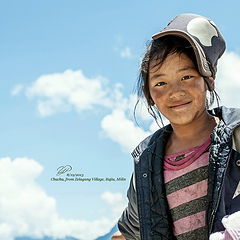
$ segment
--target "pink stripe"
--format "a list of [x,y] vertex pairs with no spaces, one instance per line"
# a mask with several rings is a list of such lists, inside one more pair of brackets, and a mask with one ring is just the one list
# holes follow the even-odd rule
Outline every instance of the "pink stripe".
[[167,194],[167,198],[169,206],[170,209],[174,208],[180,205],[191,201],[207,195],[207,187],[208,181],[206,178],[205,180],[181,189],[168,195]]
[[[165,156],[165,159],[173,159],[180,155],[185,154],[191,153],[194,152],[200,152],[204,151],[203,152],[208,148],[211,143],[211,138],[209,137],[202,145],[194,147],[190,149],[180,152],[174,153],[175,154],[170,154]],[[181,163],[180,164],[185,162],[187,160],[183,159],[176,162],[179,162],[177,163]]]
[[206,225],[205,220],[206,211],[203,211],[192,215],[178,220],[174,222],[174,234],[175,236],[178,235],[192,231],[205,226]]
[[[190,165],[205,152],[210,145],[211,143],[211,139],[210,138],[201,145],[202,146],[195,147],[197,148],[190,153],[189,150],[186,150],[189,154],[182,159],[183,160],[173,161],[172,157],[166,156],[165,157],[164,165],[164,169],[169,170],[179,170],[186,167]],[[177,153],[176,153],[171,156],[175,155],[176,156],[179,154]]]
[[208,165],[209,161],[209,152],[205,152],[207,153],[202,154],[199,158],[190,165],[182,169],[175,171],[177,170],[164,170],[164,179],[165,183],[166,183],[189,172],[201,167],[206,166]]

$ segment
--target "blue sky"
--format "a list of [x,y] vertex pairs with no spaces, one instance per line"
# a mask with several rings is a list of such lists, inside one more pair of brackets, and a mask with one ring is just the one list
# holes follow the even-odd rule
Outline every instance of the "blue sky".
[[[0,173],[4,176],[5,182],[0,183],[0,189],[5,192],[0,198],[4,204],[0,205],[0,220],[4,225],[0,226],[0,238],[10,240],[23,234],[33,238],[49,234],[56,237],[59,230],[43,225],[38,227],[33,223],[41,221],[54,225],[49,219],[51,214],[59,226],[66,224],[72,230],[62,234],[83,239],[92,239],[109,231],[113,226],[126,203],[126,192],[134,166],[130,154],[135,145],[157,128],[144,110],[138,113],[140,128],[133,122],[132,112],[136,97],[132,94],[137,79],[139,62],[148,40],[177,14],[189,12],[208,16],[218,25],[227,43],[227,52],[219,70],[219,79],[217,83],[223,104],[236,107],[240,85],[237,80],[240,63],[239,24],[239,1],[150,1],[112,1],[108,0],[96,1],[58,0],[45,1],[16,0],[14,1],[0,1],[0,23],[1,99],[0,103],[1,115],[0,131],[1,135]],[[56,182],[49,180],[56,175],[57,167],[72,165],[71,173],[84,174],[84,177],[125,177],[126,181],[104,182]],[[71,221],[78,225],[84,226],[80,233]],[[17,213],[17,217],[13,220],[13,208]],[[42,212],[41,216],[35,213],[36,208]],[[25,229],[19,222],[24,222]],[[91,226],[96,230],[91,233]],[[29,205],[28,211],[24,209]]]

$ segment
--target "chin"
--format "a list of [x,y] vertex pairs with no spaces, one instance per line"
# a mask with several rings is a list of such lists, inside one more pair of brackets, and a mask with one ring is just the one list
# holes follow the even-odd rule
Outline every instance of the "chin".
[[204,108],[192,109],[194,108],[190,108],[186,109],[181,109],[177,111],[170,111],[166,109],[165,114],[163,113],[164,116],[169,120],[171,124],[178,125],[187,125],[197,120],[202,114],[202,113],[207,110]]
[[171,124],[178,125],[187,125],[194,121],[195,117],[193,116],[186,116],[188,114],[183,115],[185,116],[170,117],[167,119],[169,120]]
[[181,125],[182,126],[190,124],[192,121],[190,120],[191,121],[184,120],[182,121],[170,121],[171,125],[179,125],[180,126]]

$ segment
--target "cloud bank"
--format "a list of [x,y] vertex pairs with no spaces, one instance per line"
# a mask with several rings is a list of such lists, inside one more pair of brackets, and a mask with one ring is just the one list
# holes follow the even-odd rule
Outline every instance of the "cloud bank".
[[38,98],[37,108],[41,116],[48,116],[57,113],[57,112],[68,111],[72,108],[74,108],[78,111],[88,110],[94,108],[92,107],[97,106],[109,107],[111,104],[108,97],[108,91],[104,86],[106,80],[102,77],[88,78],[83,74],[81,70],[76,71],[68,70],[62,73],[57,73],[45,75],[41,76],[27,88],[25,92],[28,98]]
[[[100,76],[93,78],[86,77],[81,70],[74,71],[72,70],[67,70],[64,72],[45,75],[41,76],[28,86],[16,85],[11,92],[14,96],[19,94],[21,90],[30,100],[37,100],[37,110],[41,117],[46,117],[55,114],[75,110],[80,113],[85,110],[91,110],[98,106],[109,110],[109,113],[102,120],[100,124],[104,135],[120,145],[122,150],[128,152],[132,151],[137,144],[151,133],[151,131],[145,131],[134,123],[133,116],[134,107],[137,101],[137,97],[134,93],[127,97],[124,97],[122,84],[118,83],[113,86],[110,86],[105,78]],[[136,116],[144,121],[149,121],[151,118],[142,104],[139,104],[139,106],[136,110]]]
[[45,191],[36,183],[36,179],[44,169],[39,163],[32,159],[26,158],[18,158],[14,159],[8,158],[0,158],[0,174],[1,178],[0,187],[0,239],[9,240],[14,240],[15,237],[26,236],[34,238],[41,238],[45,236],[60,238],[68,236],[86,240],[91,240],[97,238],[98,236],[106,234],[117,220],[126,205],[126,201],[121,193],[104,192],[98,197],[105,201],[108,204],[110,211],[105,215],[109,217],[103,217],[94,221],[88,221],[77,219],[65,219],[60,216],[57,211],[56,200],[52,197],[47,195]]
[[136,147],[140,140],[145,138],[152,133],[148,131],[145,131],[139,127],[135,126],[133,122],[127,118],[123,110],[114,110],[112,113],[104,117],[101,123],[101,126],[107,137],[118,143],[122,147],[123,151],[130,152]]

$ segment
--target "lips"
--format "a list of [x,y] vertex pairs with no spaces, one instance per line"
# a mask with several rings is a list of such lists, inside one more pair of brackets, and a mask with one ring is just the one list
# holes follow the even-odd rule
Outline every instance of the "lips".
[[169,107],[171,108],[180,108],[186,106],[192,102],[190,101],[189,102],[185,102],[173,103],[175,104]]

